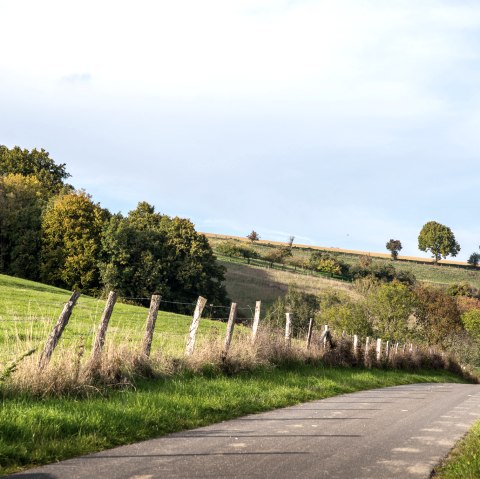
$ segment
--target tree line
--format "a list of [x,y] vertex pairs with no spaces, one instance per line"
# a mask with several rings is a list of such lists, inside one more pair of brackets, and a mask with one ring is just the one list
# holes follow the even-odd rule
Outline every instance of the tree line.
[[[112,213],[95,202],[88,193],[67,183],[69,176],[65,164],[57,164],[45,150],[12,148],[0,145],[0,272],[69,289],[77,289],[85,293],[99,295],[108,290],[114,290],[121,296],[128,298],[148,298],[154,291],[162,295],[165,304],[193,302],[199,295],[205,295],[215,304],[227,304],[227,296],[224,284],[226,270],[218,264],[206,237],[198,233],[190,220],[158,213],[152,205],[142,202],[125,216],[120,213]],[[182,311],[181,303],[170,307],[171,310]]]

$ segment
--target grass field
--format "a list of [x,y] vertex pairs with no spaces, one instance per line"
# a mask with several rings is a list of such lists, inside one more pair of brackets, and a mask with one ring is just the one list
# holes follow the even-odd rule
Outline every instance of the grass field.
[[[456,283],[467,282],[480,289],[480,269],[473,269],[453,264],[445,263],[434,265],[426,259],[424,264],[412,261],[399,261],[393,262],[387,258],[380,258],[371,256],[372,264],[392,264],[398,269],[408,271],[414,274],[418,281],[422,281],[446,285]],[[361,254],[355,254],[339,252],[340,251],[328,251],[330,254],[337,255],[339,259],[350,265],[357,264]],[[295,244],[292,250],[293,258],[307,260],[313,252],[319,250],[307,247],[296,247]],[[261,255],[263,255],[269,250],[277,245],[264,242],[249,245]],[[214,251],[221,242],[229,241],[244,242],[243,240],[237,239],[229,240],[228,237],[208,236],[209,241]]]
[[256,300],[262,300],[262,308],[264,312],[279,296],[283,296],[287,292],[289,285],[294,285],[302,291],[313,294],[318,295],[323,291],[330,289],[341,290],[354,297],[355,293],[351,284],[315,276],[302,275],[291,272],[264,268],[231,262],[219,261],[226,269],[226,284],[229,297],[238,302],[243,309],[243,313],[247,315],[254,310]]
[[[13,359],[18,355],[33,347],[42,347],[71,293],[66,290],[0,274],[0,364]],[[106,301],[85,296],[81,296],[73,311],[72,315],[59,344],[59,348],[74,347],[80,343],[84,345],[86,350],[90,350]],[[140,345],[143,338],[148,310],[147,308],[117,302],[107,332],[107,342],[133,346]],[[160,311],[158,317],[151,351],[161,351],[167,354],[182,354],[191,322],[191,316],[182,315]],[[225,330],[224,322],[204,320],[200,324],[198,335],[199,346],[203,339],[216,332]],[[228,317],[228,308],[207,308],[206,313],[221,317]],[[190,306],[193,315],[195,303]]]

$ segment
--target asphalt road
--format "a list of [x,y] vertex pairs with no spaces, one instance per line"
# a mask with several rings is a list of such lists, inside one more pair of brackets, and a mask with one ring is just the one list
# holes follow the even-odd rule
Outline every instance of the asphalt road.
[[24,472],[10,477],[27,479],[78,478],[126,479],[183,478],[350,478],[427,478],[435,465],[446,455],[456,442],[480,416],[480,386],[457,384],[418,384],[360,392],[302,404],[287,408],[241,418],[201,428],[69,460]]

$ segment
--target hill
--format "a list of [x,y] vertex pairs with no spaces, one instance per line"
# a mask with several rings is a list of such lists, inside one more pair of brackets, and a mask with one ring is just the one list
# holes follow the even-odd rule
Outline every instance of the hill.
[[[241,258],[230,258],[217,253],[218,245],[227,241],[249,244],[260,256],[264,256],[269,251],[279,246],[286,246],[287,243],[259,240],[252,245],[246,238],[206,233],[206,235],[219,260],[227,268],[227,290],[231,298],[241,303],[245,308],[248,304],[253,309],[256,300],[261,299],[267,307],[278,297],[282,295],[288,290],[288,285],[293,283],[305,291],[318,294],[328,288],[341,289],[353,294],[353,288],[349,283],[317,273],[316,275],[297,266],[287,264],[283,265],[274,265],[277,269],[268,268],[268,262],[256,260],[247,261]],[[292,250],[292,260],[306,261],[314,251],[324,251],[336,256],[344,262],[350,265],[356,265],[362,257],[369,256],[373,265],[393,265],[396,269],[413,273],[418,281],[431,283],[445,286],[456,283],[468,282],[476,288],[480,288],[480,270],[468,267],[466,263],[449,261],[442,261],[436,266],[431,260],[420,258],[406,258],[393,262],[387,254],[376,254],[358,251],[343,250],[294,244]]]

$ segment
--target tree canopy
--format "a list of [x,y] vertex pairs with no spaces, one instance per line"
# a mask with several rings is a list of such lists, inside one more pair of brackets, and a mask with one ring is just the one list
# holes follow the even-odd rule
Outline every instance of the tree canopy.
[[393,260],[397,260],[399,251],[402,249],[402,245],[400,240],[390,239],[386,244],[386,249],[387,249],[391,252],[391,256]]
[[16,146],[10,149],[3,145],[0,145],[0,175],[15,174],[19,174],[23,176],[35,176],[40,182],[51,194],[58,193],[65,184],[64,182],[70,175],[66,170],[66,165],[56,163],[43,148],[39,150],[35,149],[30,151]]
[[[212,303],[225,304],[227,299],[224,285],[224,268],[217,263],[206,237],[196,232],[192,223],[188,219],[174,218],[155,212],[154,207],[142,201],[126,218],[119,214],[112,216],[103,232],[102,239],[102,259],[100,263],[101,279],[106,288],[115,290],[122,296],[129,298],[147,298],[154,292],[162,294],[164,301],[185,302],[192,302],[200,295],[206,296]],[[179,312],[185,309],[180,305],[168,307]]]
[[422,251],[430,251],[436,264],[441,258],[445,258],[450,255],[452,256],[456,256],[460,250],[460,246],[457,242],[453,233],[450,228],[434,221],[430,221],[425,224],[420,232],[418,239],[418,248]]

